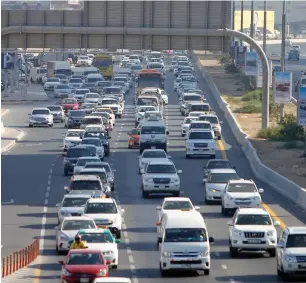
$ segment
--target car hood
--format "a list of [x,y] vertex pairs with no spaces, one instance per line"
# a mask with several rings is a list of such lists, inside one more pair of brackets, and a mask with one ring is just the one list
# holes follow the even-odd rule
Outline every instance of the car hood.
[[240,198],[245,199],[243,198],[247,199],[252,198],[258,196],[258,195],[257,191],[256,193],[239,193],[227,192],[228,195],[233,198]]
[[214,141],[213,139],[209,140],[211,139],[206,140],[208,139],[203,140],[205,139],[195,139],[189,140],[188,138],[187,142],[192,143],[214,143]]
[[209,189],[215,189],[216,191],[220,191],[224,192],[225,190],[225,188],[227,184],[225,183],[206,183],[206,188]]
[[144,177],[147,178],[171,178],[178,177],[178,175],[176,174],[145,174]]
[[78,137],[68,137],[64,139],[66,140],[64,141],[73,142],[81,142],[82,140]]
[[274,226],[270,225],[235,225],[235,229],[242,231],[255,232],[264,231],[269,230],[267,231],[275,230]]
[[100,98],[86,98],[85,101],[96,101],[100,100]]
[[68,272],[73,273],[91,274],[96,274],[100,272],[102,270],[106,269],[106,266],[104,265],[65,265],[65,268]]
[[[183,242],[185,243],[176,242],[178,243],[164,242],[163,246],[164,252],[179,252],[183,253],[190,252],[205,252],[209,250],[209,247],[208,242],[204,242],[198,243],[200,242],[189,243]],[[198,245],[200,244],[201,246]]]
[[65,230],[61,231],[61,234],[66,236],[67,237],[67,241],[72,240],[70,239],[74,239],[75,235],[77,234],[79,230]]
[[45,115],[39,114],[35,114],[37,115],[31,115],[31,117],[36,118],[46,118],[50,115],[43,114]]
[[87,245],[89,249],[93,249],[97,250],[95,249],[102,251],[113,251],[117,249],[117,244],[113,243],[88,243],[85,245]]
[[118,214],[98,214],[94,213],[96,214],[84,214],[84,215],[89,217],[95,220],[97,219],[102,220],[109,220],[114,221],[118,216]]
[[286,250],[285,254],[289,256],[293,255],[300,256],[306,256],[306,248],[297,247],[295,248],[286,248]]
[[155,159],[151,158],[141,158],[141,162],[143,163],[147,163],[153,160],[157,160],[163,162],[163,161],[167,161],[168,163],[169,159],[167,158],[153,158]]
[[44,84],[49,85],[56,85],[60,83],[61,82],[47,82]]

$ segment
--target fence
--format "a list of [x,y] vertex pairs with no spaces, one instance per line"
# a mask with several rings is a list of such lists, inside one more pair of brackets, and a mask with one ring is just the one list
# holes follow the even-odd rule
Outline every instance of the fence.
[[30,263],[36,259],[39,254],[39,238],[37,238],[34,242],[25,248],[6,257],[2,259],[2,278],[9,275],[18,270],[26,266]]

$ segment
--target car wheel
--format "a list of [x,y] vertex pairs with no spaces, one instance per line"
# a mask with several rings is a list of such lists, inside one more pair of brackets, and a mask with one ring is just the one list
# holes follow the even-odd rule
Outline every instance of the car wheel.
[[149,195],[148,192],[147,192],[143,190],[142,189],[142,194],[143,198],[148,198]]
[[181,136],[184,137],[185,137],[185,134],[182,133]]
[[224,215],[225,215],[224,212],[224,208],[222,204],[221,207],[221,214]]
[[268,252],[271,258],[272,256],[272,258],[276,257],[276,250],[274,247],[273,249],[269,249]]
[[180,197],[180,191],[176,192],[174,192],[173,195],[175,197]]
[[34,126],[31,124],[29,124],[29,127],[32,128]]
[[49,125],[49,127],[53,127],[55,125],[53,123]]
[[116,232],[116,239],[121,239],[121,231],[120,230]]
[[117,269],[118,267],[118,265],[112,265],[111,268],[113,269]]
[[68,170],[66,169],[64,169],[64,176],[68,176],[69,174]]
[[168,271],[167,270],[163,270],[160,265],[160,273],[162,277],[166,277],[168,275]]
[[63,120],[62,118],[61,123],[64,123],[64,119]]
[[209,275],[210,273],[210,269],[205,269],[204,271],[204,275]]
[[190,159],[190,155],[188,154],[186,154],[186,159]]
[[214,155],[211,155],[212,160],[213,159],[217,158],[216,157],[215,153]]
[[233,248],[231,244],[230,242],[229,251],[232,258],[236,258],[238,255],[238,249],[237,248]]

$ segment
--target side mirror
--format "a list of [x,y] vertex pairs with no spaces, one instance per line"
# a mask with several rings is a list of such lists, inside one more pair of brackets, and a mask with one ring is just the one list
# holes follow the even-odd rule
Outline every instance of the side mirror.
[[283,249],[284,247],[283,243],[279,243],[278,242],[277,247]]
[[203,182],[206,183],[207,182],[207,178],[203,178]]
[[166,134],[169,135],[169,131],[166,131]]
[[213,237],[209,237],[209,243],[214,243],[214,238]]
[[257,191],[259,191],[259,193],[263,193],[264,191],[265,190],[261,188]]
[[116,244],[120,244],[121,241],[118,239],[116,239],[115,242]]
[[177,174],[180,174],[184,171],[181,170],[177,170]]
[[161,210],[161,206],[157,206],[156,209],[157,210]]
[[68,191],[68,186],[64,186],[64,190]]
[[194,210],[200,210],[200,207],[198,206],[193,207],[196,209]]
[[233,166],[233,169],[236,169],[236,166]]
[[55,226],[54,228],[55,230],[59,230],[59,226]]
[[233,226],[233,221],[231,220],[230,219],[227,223],[227,225],[232,226]]
[[144,168],[143,170],[142,168],[140,171],[141,174],[144,174],[145,172]]
[[108,135],[107,139],[111,139],[110,135],[109,137]]
[[61,203],[57,203],[56,206],[56,207],[60,207],[61,205]]
[[168,159],[172,159],[173,158],[169,155],[168,154]]
[[121,214],[124,214],[126,212],[124,211],[126,210],[122,209],[120,210]]
[[57,262],[61,265],[64,265],[64,261],[59,261]]
[[274,226],[280,226],[280,222],[279,221],[275,221],[274,224]]
[[157,226],[161,226],[161,222],[157,222],[156,225]]
[[28,113],[28,116],[31,116],[31,113]]

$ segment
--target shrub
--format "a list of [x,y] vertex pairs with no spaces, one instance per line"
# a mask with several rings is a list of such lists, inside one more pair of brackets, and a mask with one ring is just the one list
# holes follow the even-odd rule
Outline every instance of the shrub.
[[282,146],[282,148],[287,149],[303,149],[304,147],[304,146],[303,142],[297,141],[288,141],[290,142],[285,142]]
[[244,113],[248,114],[255,113],[260,113],[261,111],[261,105],[258,101],[254,100],[251,104],[249,103],[246,104],[246,103],[240,107],[234,110],[235,113]]
[[261,97],[262,93],[260,89],[257,89],[246,93],[242,98],[241,100],[244,101],[250,101],[255,100],[260,101],[261,99]]
[[273,141],[278,141],[282,140],[282,138],[281,134],[282,128],[279,126],[275,127],[271,127],[266,129],[261,129],[258,134],[258,137],[261,138],[267,139]]

